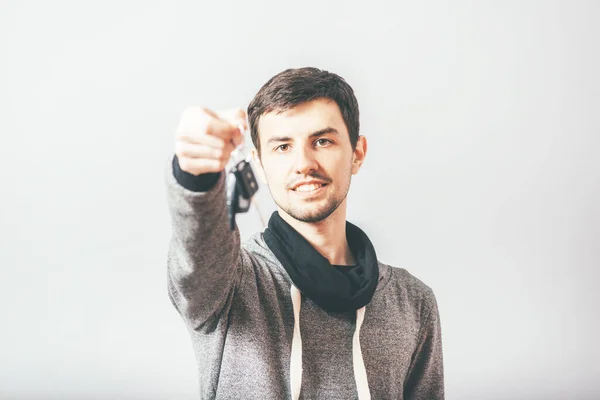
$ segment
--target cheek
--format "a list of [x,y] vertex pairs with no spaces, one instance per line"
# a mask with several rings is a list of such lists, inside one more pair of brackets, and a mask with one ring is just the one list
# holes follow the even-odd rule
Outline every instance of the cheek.
[[328,170],[335,176],[339,178],[346,178],[354,173],[355,166],[354,165],[351,158],[349,159],[346,157],[339,157],[333,161],[328,165]]
[[267,181],[267,183],[271,189],[280,190],[285,190],[286,181],[281,169],[276,166],[264,166],[266,167],[264,171]]

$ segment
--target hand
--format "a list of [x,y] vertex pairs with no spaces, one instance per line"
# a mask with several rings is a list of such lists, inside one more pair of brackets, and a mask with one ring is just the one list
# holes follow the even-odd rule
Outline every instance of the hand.
[[216,172],[223,170],[229,161],[232,151],[243,142],[243,135],[238,126],[242,126],[245,131],[247,127],[247,115],[243,109],[236,109],[220,112],[216,112],[200,107],[190,107],[183,112],[175,135],[175,152],[182,170],[194,175]]

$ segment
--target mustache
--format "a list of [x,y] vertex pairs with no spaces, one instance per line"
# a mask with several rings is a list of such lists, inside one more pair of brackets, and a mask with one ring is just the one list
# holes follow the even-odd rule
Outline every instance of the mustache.
[[299,182],[311,179],[314,179],[322,181],[328,184],[332,182],[332,180],[328,177],[322,175],[316,174],[312,174],[300,179],[298,179],[288,185],[288,189],[290,189],[295,186]]

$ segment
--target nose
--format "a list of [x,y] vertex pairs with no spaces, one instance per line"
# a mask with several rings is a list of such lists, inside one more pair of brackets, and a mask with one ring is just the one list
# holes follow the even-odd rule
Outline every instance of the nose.
[[296,153],[295,166],[296,173],[298,174],[307,176],[311,174],[311,172],[318,170],[318,164],[314,152],[310,149],[303,148],[299,148]]

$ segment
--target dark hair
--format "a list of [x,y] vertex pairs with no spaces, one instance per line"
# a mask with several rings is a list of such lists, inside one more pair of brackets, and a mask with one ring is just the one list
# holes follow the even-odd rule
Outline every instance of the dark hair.
[[248,116],[251,139],[260,156],[260,145],[258,127],[259,120],[262,115],[271,112],[282,112],[290,109],[302,103],[321,98],[326,98],[335,101],[340,109],[342,116],[347,128],[353,150],[355,149],[359,134],[359,112],[358,103],[353,90],[343,78],[333,73],[311,67],[305,67],[296,69],[288,69],[274,76],[262,86],[248,106]]

